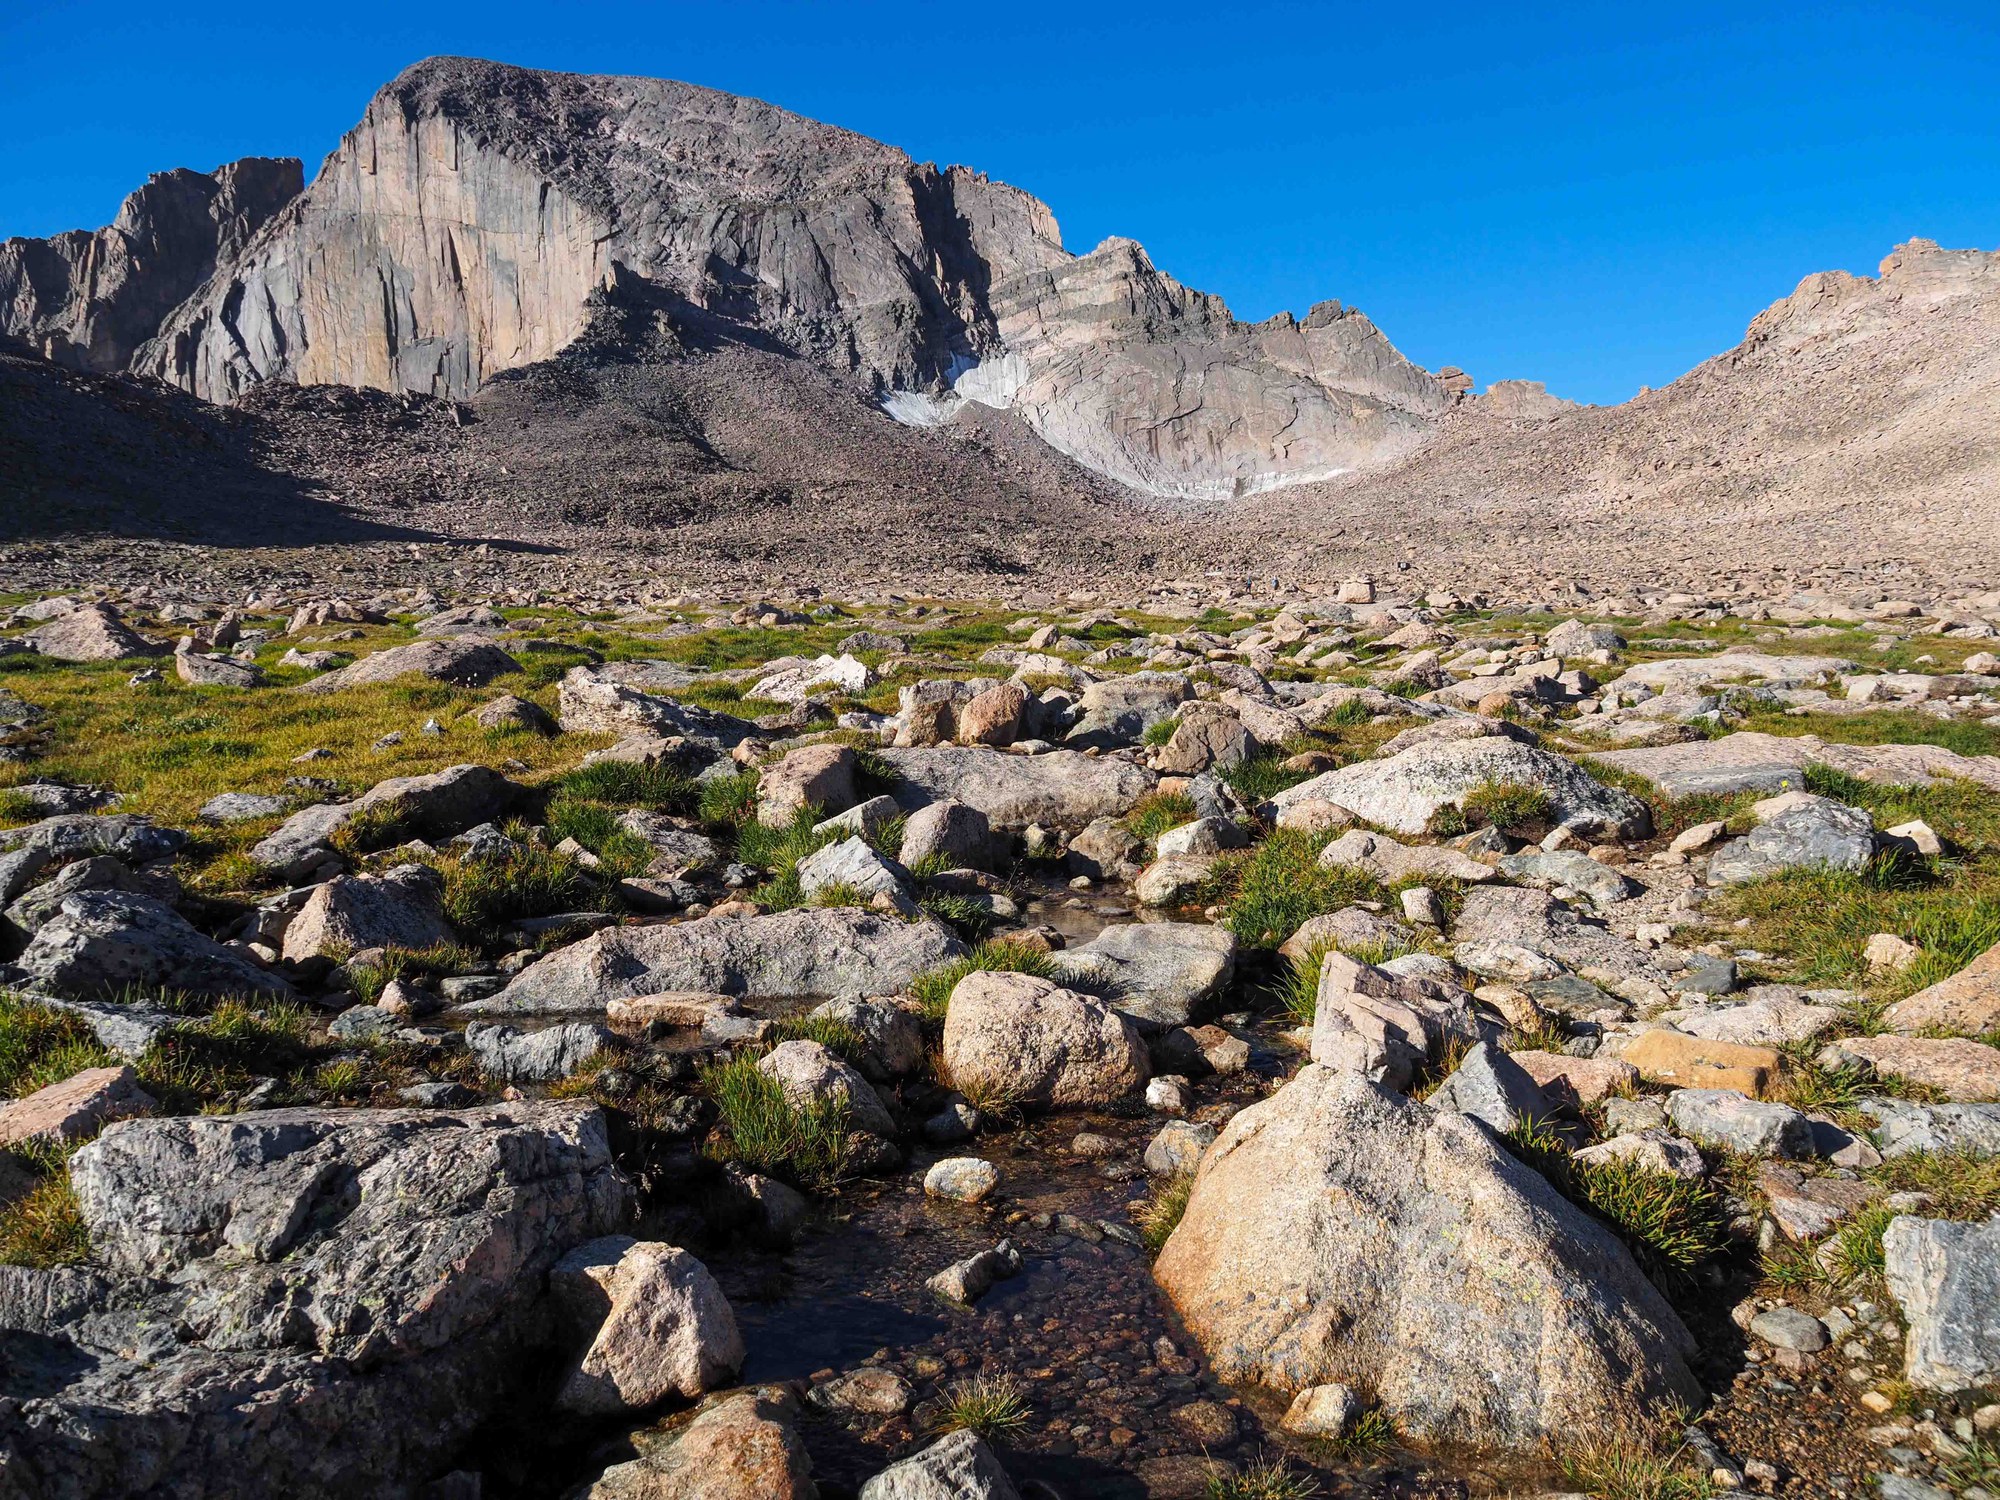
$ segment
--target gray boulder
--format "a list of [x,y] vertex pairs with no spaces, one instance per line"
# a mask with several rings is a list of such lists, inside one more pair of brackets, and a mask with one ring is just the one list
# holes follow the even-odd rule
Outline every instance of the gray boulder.
[[24,826],[0,831],[0,850],[39,850],[45,857],[45,863],[58,864],[93,856],[110,856],[134,867],[171,857],[186,845],[187,835],[177,829],[159,827],[141,814],[83,814],[56,815]]
[[845,888],[858,894],[864,900],[874,895],[905,896],[912,881],[908,871],[901,864],[878,853],[860,837],[850,837],[826,846],[798,862],[797,870],[801,891],[810,900],[831,889]]
[[866,1045],[855,1066],[874,1082],[886,1082],[920,1071],[926,1058],[923,1030],[917,1016],[892,1000],[849,996],[830,1000],[814,1008],[811,1014],[847,1025],[863,1039]]
[[257,965],[247,954],[224,947],[192,926],[172,908],[150,897],[114,890],[77,890],[65,896],[55,914],[42,924],[17,963],[40,984],[59,994],[86,997],[140,986],[210,994],[257,994],[288,997],[293,993],[286,979]]
[[482,687],[500,676],[521,671],[519,662],[498,646],[476,640],[423,640],[373,653],[349,665],[298,685],[294,692],[321,696],[353,687],[391,682],[408,675],[457,686]]
[[568,1022],[529,1032],[510,1025],[474,1022],[466,1027],[463,1040],[484,1075],[513,1083],[548,1083],[569,1077],[613,1042],[612,1032],[602,1026],[581,1022]]
[[757,1061],[758,1071],[778,1081],[788,1099],[796,1106],[832,1105],[845,1109],[853,1127],[890,1139],[898,1133],[893,1117],[862,1074],[818,1042],[801,1039],[782,1043]]
[[1954,1392],[2000,1384],[2000,1220],[1966,1223],[1903,1216],[1892,1220],[1883,1238],[1886,1279],[1908,1326],[1904,1375],[1912,1384],[1927,1390]]
[[867,1481],[860,1490],[860,1500],[1019,1500],[1019,1493],[990,1449],[975,1432],[960,1430],[899,1461]]
[[1418,1068],[1431,1058],[1441,1057],[1450,1043],[1477,1043],[1481,1031],[1468,994],[1455,984],[1367,964],[1338,951],[1329,951],[1322,958],[1311,1042],[1313,1062],[1358,1074],[1392,1089],[1408,1088]]
[[275,816],[285,811],[290,802],[283,796],[242,792],[227,792],[212,798],[199,809],[198,816],[206,822],[226,824]]
[[612,669],[578,666],[566,673],[558,690],[558,722],[564,731],[574,733],[612,733],[627,737],[641,732],[662,738],[681,737],[715,754],[727,751],[758,733],[755,725],[739,718],[642,691],[611,676]]
[[798,909],[758,916],[716,916],[664,926],[610,927],[542,958],[521,971],[500,994],[462,1008],[472,1015],[601,1013],[609,999],[672,992],[695,992],[761,999],[801,999],[894,994],[906,990],[920,973],[963,954],[964,946],[947,926],[929,917],[906,921],[854,908]]
[[1593,906],[1603,909],[1640,893],[1641,887],[1614,868],[1575,850],[1544,852],[1539,850],[1501,857],[1499,863],[1500,872],[1522,883],[1550,887],[1565,886],[1590,901]]
[[162,650],[130,629],[111,606],[99,603],[83,604],[28,633],[27,638],[39,653],[50,658],[73,662],[109,661],[160,654]]
[[387,817],[403,835],[442,840],[500,815],[520,788],[499,773],[482,765],[462,764],[432,774],[385,779],[349,804],[318,804],[302,809],[248,851],[251,860],[287,879],[307,874],[332,857],[332,838],[357,812]]
[[1752,1099],[1727,1089],[1684,1089],[1675,1091],[1668,1097],[1667,1113],[1677,1128],[1701,1145],[1748,1155],[1805,1158],[1815,1155],[1811,1122],[1795,1108],[1777,1103]]
[[1646,804],[1632,794],[1604,785],[1564,758],[1499,735],[1472,739],[1421,744],[1384,760],[1364,761],[1319,775],[1276,794],[1272,800],[1278,810],[1313,799],[1329,802],[1376,826],[1401,834],[1422,834],[1433,814],[1445,805],[1462,805],[1467,794],[1490,782],[1533,786],[1549,796],[1553,820],[1586,835],[1635,838],[1650,832],[1650,813]]
[[[491,1414],[521,1395],[550,1357],[545,1278],[569,1248],[624,1228],[634,1209],[633,1191],[613,1164],[601,1112],[576,1104],[519,1104],[467,1111],[286,1110],[115,1123],[71,1161],[71,1177],[99,1270],[0,1268],[0,1397],[9,1413],[8,1471],[32,1493],[95,1500],[149,1493],[205,1500],[400,1494],[439,1470]],[[363,1433],[368,1442],[328,1442],[328,1434]]]
[[1109,1103],[1139,1090],[1150,1074],[1147,1050],[1139,1029],[1100,999],[1067,990],[1049,980],[1027,974],[978,971],[960,980],[950,996],[943,1031],[943,1059],[954,1086],[970,1095],[1047,1109],[1087,1107]]
[[1502,1135],[1527,1122],[1551,1118],[1556,1112],[1535,1081],[1520,1065],[1491,1042],[1483,1040],[1472,1045],[1455,1071],[1426,1100],[1434,1109],[1454,1111],[1479,1119]]
[[1815,797],[1773,818],[1744,837],[1724,845],[1710,860],[1708,875],[1712,884],[1735,885],[1797,869],[1820,868],[1857,873],[1867,867],[1878,846],[1869,813],[1829,799]]
[[1098,818],[1122,816],[1157,784],[1154,774],[1134,762],[1115,756],[1090,757],[1069,749],[1028,756],[982,747],[888,748],[880,753],[900,780],[892,793],[902,807],[912,811],[932,802],[951,800],[978,809],[995,829],[1020,830],[1031,824],[1067,829],[1080,828]]
[[947,798],[919,808],[908,816],[898,857],[902,865],[912,867],[925,862],[941,862],[945,868],[991,868],[995,862],[995,843],[989,818],[978,809]]
[[1918,1153],[1961,1152],[1979,1156],[2000,1156],[2000,1104],[1954,1103],[1927,1105],[1889,1097],[1863,1099],[1856,1107],[1875,1120],[1874,1142],[1886,1158]]
[[1081,714],[1065,738],[1065,744],[1077,749],[1108,748],[1136,743],[1152,725],[1173,717],[1181,704],[1193,697],[1192,687],[1185,675],[1144,671],[1088,684],[1077,701]]
[[284,930],[283,956],[291,961],[317,955],[338,956],[371,948],[386,947],[421,950],[453,941],[455,935],[440,906],[442,881],[431,867],[413,864],[397,867],[380,876],[340,876],[317,887]]
[[1088,942],[1052,955],[1054,978],[1063,986],[1104,997],[1121,1013],[1148,1031],[1186,1025],[1228,986],[1236,971],[1237,941],[1227,928],[1199,923],[1145,922],[1110,925]]
[[1636,1424],[1665,1401],[1698,1402],[1702,1393],[1689,1365],[1696,1343],[1618,1240],[1459,1114],[1429,1110],[1348,1071],[1310,1064],[1277,1094],[1236,1114],[1203,1158],[1184,1217],[1156,1261],[1155,1274],[1222,1380],[1296,1393],[1346,1371],[1365,1373],[1383,1412],[1414,1437],[1533,1450],[1570,1432]]

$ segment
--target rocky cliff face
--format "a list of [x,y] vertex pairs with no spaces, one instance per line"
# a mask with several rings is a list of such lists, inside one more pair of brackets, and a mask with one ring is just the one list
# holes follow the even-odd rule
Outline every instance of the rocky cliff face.
[[657,307],[693,341],[738,341],[804,358],[855,380],[893,416],[922,425],[947,420],[969,400],[1014,411],[1061,453],[1139,490],[1186,499],[1220,499],[1375,464],[1418,446],[1453,396],[1394,350],[1366,318],[1328,303],[1307,319],[1240,325],[1217,298],[1182,288],[1126,240],[1077,258],[1065,253],[1052,212],[1031,196],[967,170],[914,163],[902,151],[750,100],[661,80],[549,74],[460,59],[430,59],[385,87],[306,190],[163,321],[131,366],[223,403],[266,381],[349,385],[466,399],[497,374],[548,359],[584,333],[599,288]]
[[13,238],[0,243],[0,332],[23,339],[59,365],[96,374],[123,370],[140,344],[154,335],[163,319],[207,280],[219,263],[231,262],[260,228],[302,190],[301,163],[295,159],[247,158],[205,174],[183,169],[157,174],[126,199],[112,225],[95,231],[71,231],[48,238]]

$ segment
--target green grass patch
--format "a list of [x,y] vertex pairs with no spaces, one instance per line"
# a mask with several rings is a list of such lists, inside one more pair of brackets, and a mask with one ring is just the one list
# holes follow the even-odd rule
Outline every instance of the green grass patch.
[[1159,835],[1193,820],[1197,814],[1195,803],[1186,794],[1154,792],[1143,796],[1125,817],[1124,826],[1134,836],[1151,844]]
[[520,854],[505,860],[484,860],[442,855],[430,862],[443,879],[442,906],[446,916],[460,931],[484,942],[497,941],[504,928],[522,919],[603,906],[599,885],[584,867],[568,855],[527,843]]
[[0,1208],[0,1264],[45,1268],[85,1263],[89,1254],[88,1233],[65,1167],[60,1166],[46,1175],[19,1200]]
[[1562,1195],[1607,1223],[1629,1247],[1644,1270],[1665,1280],[1682,1280],[1726,1248],[1728,1217],[1723,1195],[1705,1180],[1689,1180],[1624,1162],[1585,1164],[1575,1161],[1562,1137],[1543,1122],[1531,1121],[1516,1127],[1504,1140],[1511,1151],[1542,1174]]
[[607,804],[623,809],[640,808],[666,813],[687,814],[698,808],[701,789],[693,778],[670,766],[650,766],[618,761],[600,761],[566,773],[553,784],[559,797],[584,802]]
[[793,1103],[777,1080],[759,1071],[756,1056],[741,1054],[726,1061],[705,1065],[699,1074],[701,1087],[718,1108],[718,1124],[708,1146],[713,1155],[821,1192],[835,1185],[847,1174],[849,1113],[844,1101],[817,1101],[803,1106]]
[[1333,835],[1280,828],[1249,850],[1225,854],[1217,861],[1210,898],[1225,907],[1224,923],[1245,946],[1275,949],[1313,916],[1330,913],[1361,899],[1382,899],[1386,893],[1371,877],[1353,868],[1323,869],[1316,860]]

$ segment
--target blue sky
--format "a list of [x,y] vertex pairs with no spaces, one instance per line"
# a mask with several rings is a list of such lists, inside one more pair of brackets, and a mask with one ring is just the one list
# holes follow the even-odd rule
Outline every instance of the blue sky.
[[1750,317],[1816,269],[1870,271],[1895,242],[1914,235],[1993,249],[2000,231],[2000,7],[1979,4],[1575,6],[1194,5],[614,4],[344,0],[336,5],[16,1],[0,9],[0,236],[102,225],[146,172],[255,154],[303,156],[311,172],[381,83],[419,56],[452,51],[546,68],[668,76],[744,93],[887,140],[923,159],[970,164],[1049,201],[1074,251],[1116,232],[1143,241],[1158,265],[1252,319],[1334,297],[1367,311],[1405,353],[1431,367],[1457,363],[1479,379],[1544,378],[1557,393],[1607,403],[1670,380],[1739,340]]

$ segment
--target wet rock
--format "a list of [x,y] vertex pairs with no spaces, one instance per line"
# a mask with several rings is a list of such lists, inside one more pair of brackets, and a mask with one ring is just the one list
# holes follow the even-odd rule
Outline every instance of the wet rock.
[[1000,1173],[990,1162],[974,1157],[944,1158],[933,1164],[925,1174],[923,1186],[927,1195],[964,1203],[979,1203],[990,1196],[999,1185]]
[[953,1264],[929,1279],[926,1284],[933,1294],[950,1303],[968,1307],[977,1301],[997,1282],[1019,1274],[1023,1265],[1021,1253],[1007,1240],[1001,1240],[993,1249],[984,1250]]
[[1449,1110],[1477,1118],[1502,1135],[1523,1124],[1552,1117],[1555,1112],[1533,1077],[1490,1041],[1474,1042],[1454,1072],[1426,1100],[1434,1109]]
[[1090,757],[1069,749],[1024,756],[975,746],[884,750],[881,755],[900,779],[892,795],[909,811],[939,800],[954,800],[982,811],[994,829],[1021,830],[1035,823],[1047,828],[1078,829],[1098,818],[1122,817],[1156,784],[1156,777],[1142,766],[1118,756]]
[[197,930],[169,906],[148,897],[112,890],[77,890],[64,896],[55,914],[42,924],[18,961],[20,967],[57,994],[86,997],[137,987],[163,988],[206,994],[244,994],[289,997],[292,988],[282,977],[260,967],[241,952],[224,947]]
[[1163,1126],[1148,1145],[1143,1160],[1146,1171],[1157,1176],[1177,1176],[1193,1173],[1202,1154],[1216,1138],[1214,1126],[1175,1119]]
[[931,918],[905,921],[851,908],[802,909],[757,916],[714,916],[666,926],[608,928],[542,958],[521,971],[500,994],[463,1008],[472,1015],[589,1013],[603,1010],[609,1000],[665,992],[698,992],[759,999],[816,998],[904,993],[919,974],[964,953],[964,946],[949,928]]
[[406,676],[419,676],[433,681],[466,687],[482,687],[497,677],[521,671],[520,663],[505,651],[490,643],[455,640],[425,640],[376,652],[350,665],[301,684],[295,691],[320,696],[353,687],[390,682]]
[[1145,844],[1118,819],[1105,817],[1094,820],[1069,841],[1065,863],[1070,873],[1094,879],[1131,879],[1137,875],[1145,855]]
[[796,1106],[834,1106],[845,1109],[854,1127],[891,1140],[898,1132],[893,1118],[869,1082],[855,1069],[818,1042],[802,1039],[784,1042],[757,1061],[758,1072],[778,1080],[787,1098]]
[[128,1065],[86,1069],[20,1098],[0,1103],[0,1147],[31,1145],[63,1145],[88,1139],[108,1122],[152,1113],[157,1102],[138,1085],[135,1073]]
[[397,867],[380,876],[340,876],[317,887],[283,932],[283,957],[294,962],[316,955],[340,956],[373,948],[394,947],[419,951],[455,941],[455,935],[441,908],[442,879],[429,866],[411,864]]
[[549,1083],[572,1076],[611,1042],[611,1034],[605,1027],[579,1022],[564,1023],[531,1033],[509,1025],[476,1022],[465,1027],[464,1042],[483,1073],[499,1080],[521,1083]]
[[959,1431],[896,1463],[866,1482],[860,1490],[860,1500],[1019,1500],[1019,1493],[983,1439],[969,1431]]
[[1272,800],[1280,810],[1308,799],[1325,800],[1376,826],[1401,834],[1421,834],[1439,807],[1461,804],[1467,794],[1487,783],[1508,782],[1533,786],[1549,796],[1553,820],[1586,835],[1637,839],[1650,831],[1650,816],[1644,802],[1621,790],[1605,786],[1566,759],[1503,737],[1423,744],[1386,759],[1365,761],[1326,773],[1278,793]]
[[1952,1392],[2000,1383],[2000,1325],[1993,1314],[2000,1305],[2000,1220],[1966,1223],[1902,1216],[1891,1221],[1883,1237],[1885,1278],[1909,1329],[1905,1352],[1904,1377],[1922,1389]]
[[761,1387],[724,1396],[705,1408],[669,1442],[632,1461],[611,1466],[579,1493],[574,1500],[816,1500],[809,1455],[795,1428],[799,1415],[796,1400],[785,1387]]
[[1099,998],[1077,993],[1033,975],[980,971],[968,975],[952,990],[943,1031],[943,1060],[956,1087],[1027,1106],[1056,1109],[1105,1104],[1139,1090],[1149,1072],[1147,1052],[1138,1028]]
[[550,1290],[573,1327],[589,1336],[588,1348],[559,1391],[555,1404],[565,1410],[591,1415],[643,1410],[674,1394],[690,1399],[733,1379],[746,1353],[730,1304],[702,1262],[679,1247],[620,1235],[591,1241],[571,1251],[550,1271]]
[[872,1416],[894,1416],[909,1410],[913,1400],[913,1393],[908,1383],[892,1369],[865,1366],[837,1376],[813,1387],[807,1397],[813,1404],[829,1410]]
[[1156,1262],[1155,1275],[1207,1352],[1217,1378],[1294,1392],[1323,1381],[1328,1368],[1349,1367],[1371,1371],[1381,1407],[1405,1432],[1493,1446],[1532,1447],[1588,1424],[1629,1422],[1663,1399],[1699,1399],[1689,1364],[1695,1343],[1614,1237],[1492,1142],[1474,1122],[1402,1099],[1354,1072],[1313,1064],[1272,1097],[1235,1115],[1204,1159],[1185,1215]]
[[1793,869],[1821,868],[1859,873],[1876,853],[1877,841],[1868,813],[1825,798],[1808,798],[1761,825],[1745,837],[1726,844],[1711,858],[1707,876],[1713,885],[1734,885],[1771,876]]
[[1751,1156],[1774,1156],[1804,1160],[1815,1154],[1811,1121],[1791,1106],[1749,1099],[1739,1092],[1719,1089],[1679,1089],[1668,1097],[1668,1116],[1682,1132],[1704,1146]]
[[1116,1009],[1146,1029],[1186,1025],[1229,985],[1235,973],[1238,943],[1228,929],[1201,923],[1147,922],[1108,926],[1092,940],[1054,955],[1053,977],[1063,985],[1108,999]]

